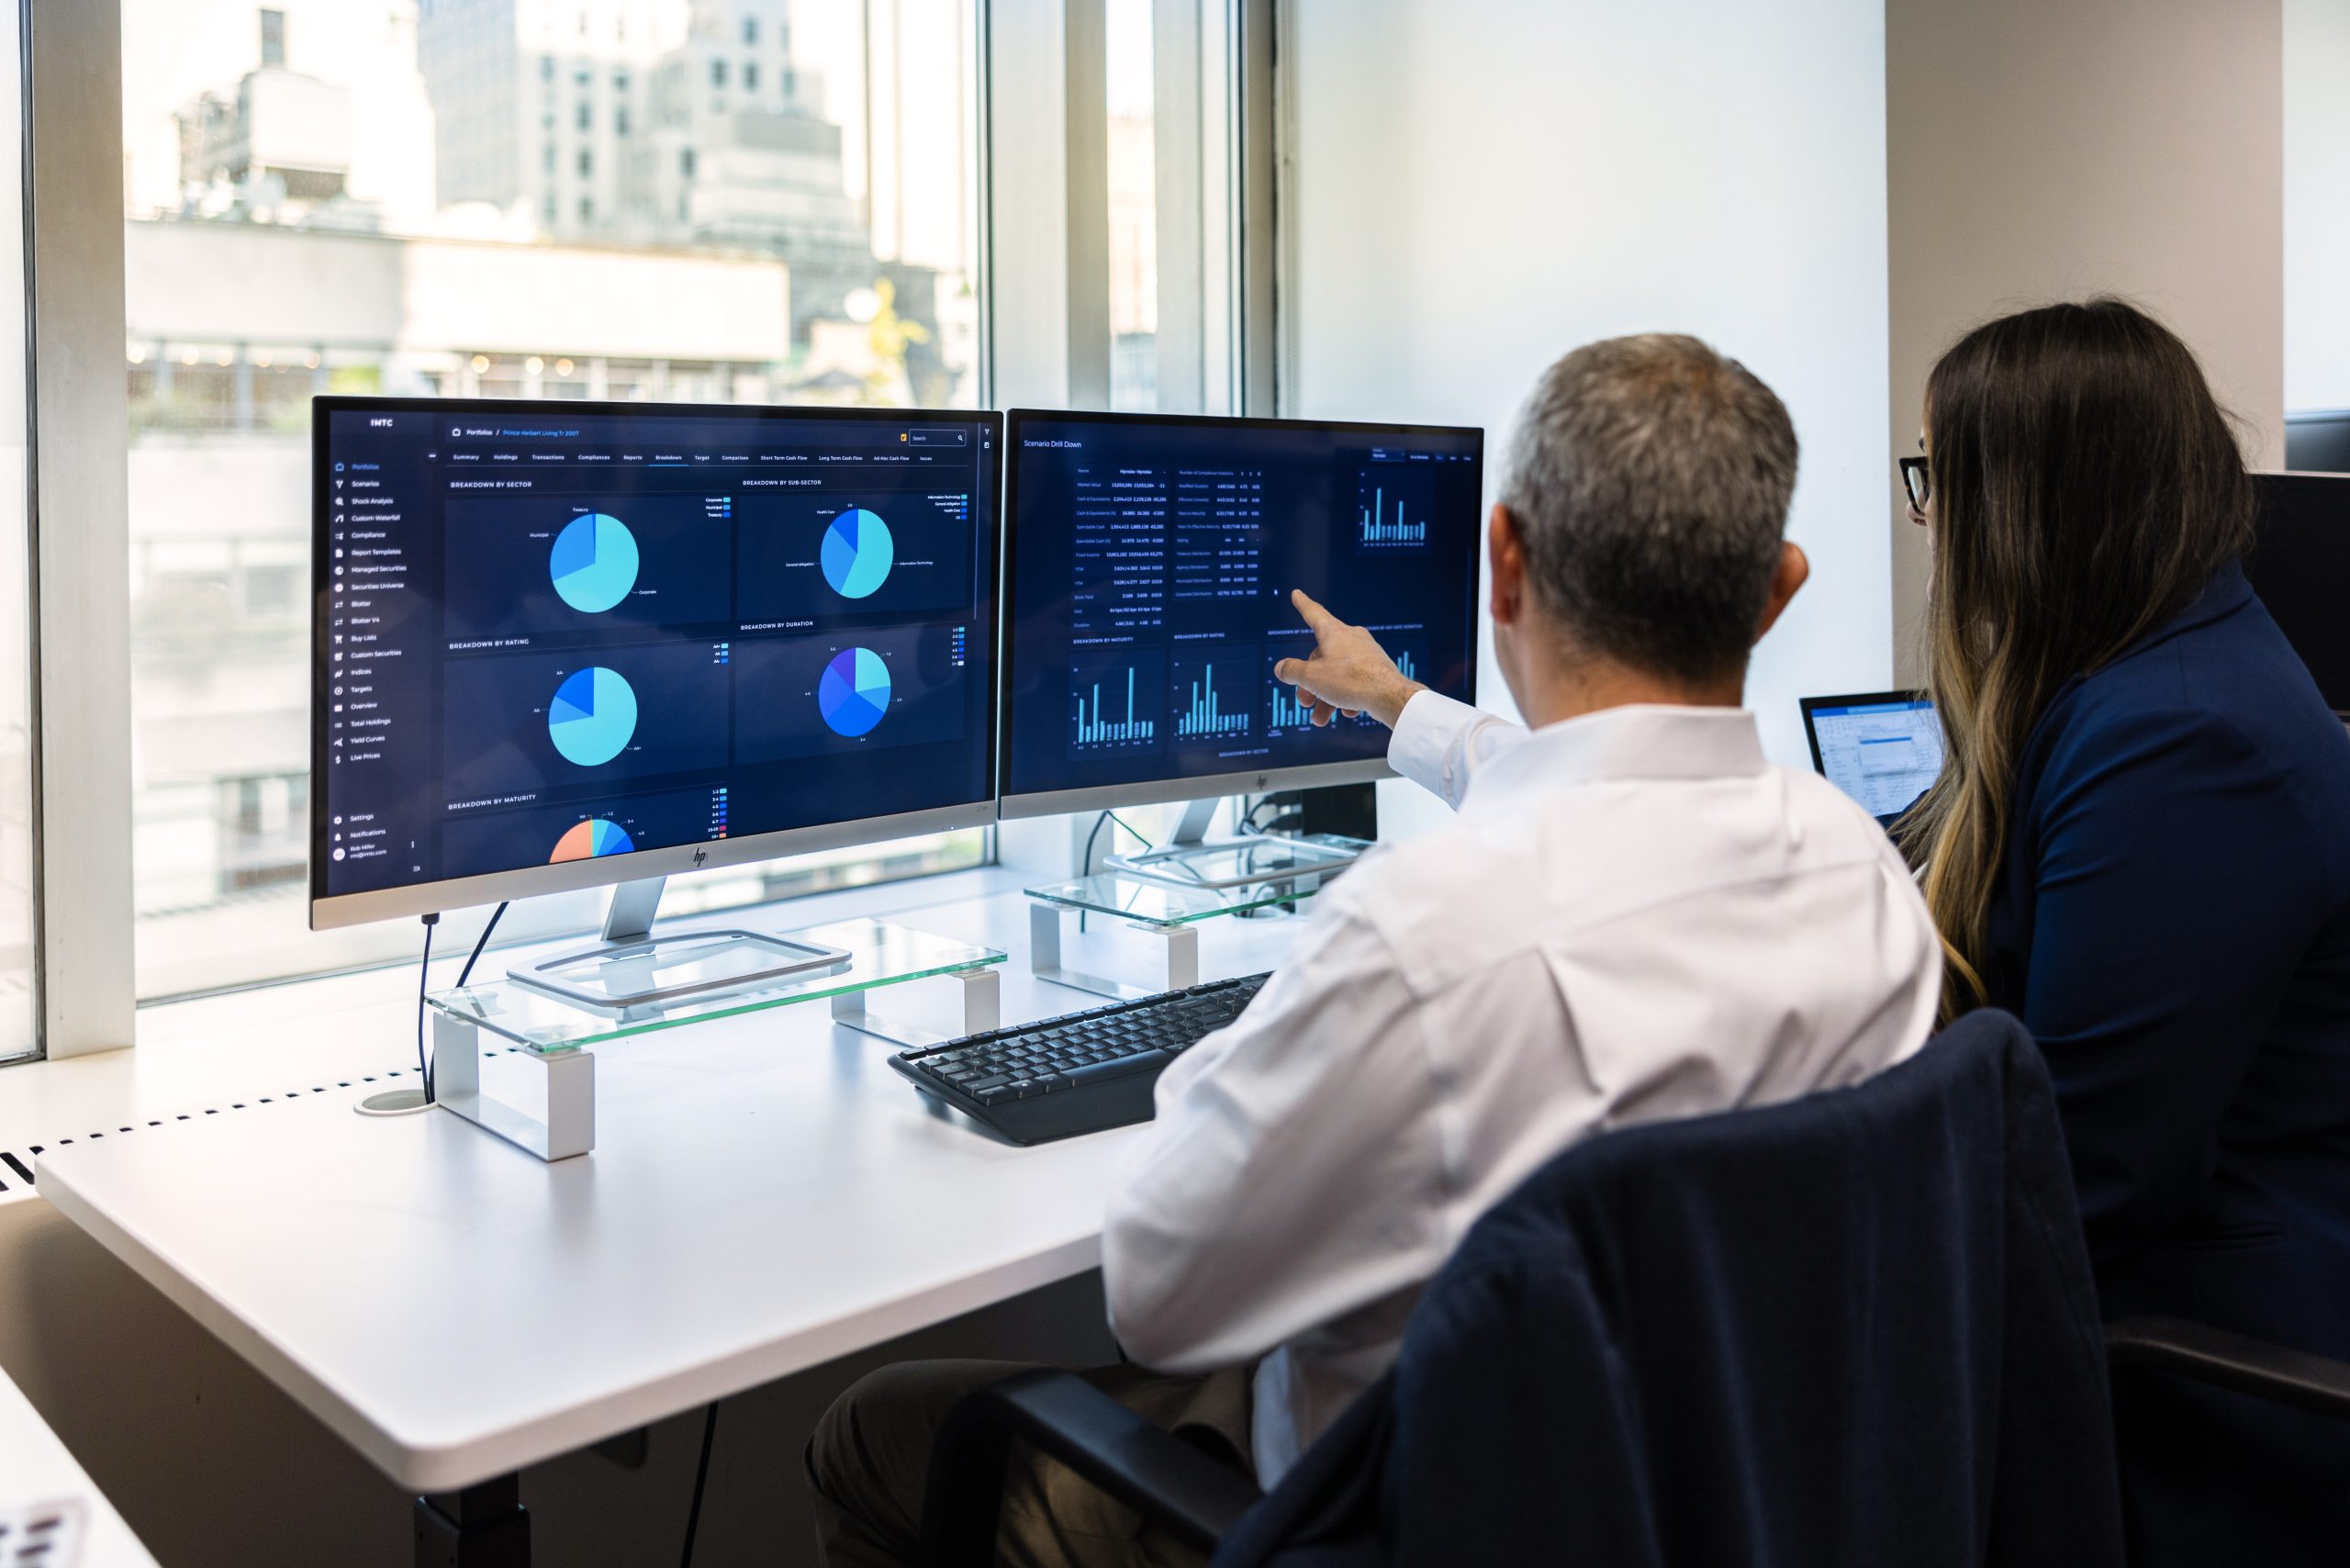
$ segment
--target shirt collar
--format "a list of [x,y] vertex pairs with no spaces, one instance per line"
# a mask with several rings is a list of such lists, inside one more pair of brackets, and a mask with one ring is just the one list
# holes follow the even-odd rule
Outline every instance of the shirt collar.
[[1477,812],[1504,808],[1537,793],[1593,782],[1645,779],[1695,779],[1755,776],[1768,766],[1751,713],[1743,709],[1674,705],[1631,705],[1607,709],[1544,726],[1485,765],[1472,778],[1461,809]]

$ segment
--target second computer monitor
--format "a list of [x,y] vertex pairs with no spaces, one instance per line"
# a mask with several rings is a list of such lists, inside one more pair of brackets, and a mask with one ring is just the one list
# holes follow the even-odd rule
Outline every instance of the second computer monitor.
[[1281,659],[1309,655],[1315,642],[1289,597],[1299,588],[1347,621],[1368,626],[1411,678],[1463,700],[1473,698],[1483,436],[1478,429],[1014,410],[1009,417],[1001,810],[1008,817],[1369,779],[1386,775],[1387,730],[1367,716],[1315,726],[1296,690],[1271,675]]

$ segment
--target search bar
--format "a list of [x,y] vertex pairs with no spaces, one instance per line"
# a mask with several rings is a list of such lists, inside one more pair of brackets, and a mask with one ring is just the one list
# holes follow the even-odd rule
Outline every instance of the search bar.
[[943,447],[968,447],[970,431],[960,428],[937,428],[934,429],[911,429],[901,432],[901,442],[912,446]]

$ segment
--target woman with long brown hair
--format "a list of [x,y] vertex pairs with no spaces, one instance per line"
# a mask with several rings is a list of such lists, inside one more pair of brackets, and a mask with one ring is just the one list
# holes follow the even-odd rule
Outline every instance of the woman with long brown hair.
[[[2255,538],[2255,493],[2231,428],[2187,346],[2131,305],[2102,299],[2027,311],[1977,328],[1942,358],[1927,385],[1922,458],[1903,461],[1914,520],[1930,530],[1930,684],[1947,731],[1945,770],[1900,826],[1947,948],[1946,1015],[1989,1004],[2019,1014],[2041,1043],[2054,1079],[2105,1314],[2187,1316],[2333,1356],[2350,1356],[2350,741],[2236,565]],[[2146,1379],[2116,1387],[2133,1553],[2139,1563],[2335,1562],[2350,1539],[2350,1436],[2329,1423],[2221,1392]]]

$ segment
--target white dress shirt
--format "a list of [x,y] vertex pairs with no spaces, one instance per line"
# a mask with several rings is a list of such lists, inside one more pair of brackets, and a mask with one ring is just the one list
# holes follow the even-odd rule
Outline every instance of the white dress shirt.
[[1257,1360],[1254,1458],[1268,1487],[1393,1359],[1410,1306],[1474,1220],[1575,1139],[1629,1124],[1767,1103],[1859,1081],[1916,1051],[1934,1021],[1942,962],[1929,915],[1903,863],[1878,824],[1825,780],[1767,763],[1751,715],[1734,708],[1620,707],[1528,733],[1431,692],[1406,705],[1390,748],[1394,767],[1462,809],[1443,832],[1371,852],[1317,899],[1292,955],[1237,1022],[1181,1055],[1157,1084],[1157,1119],[1111,1196],[1103,1248],[1112,1322],[1131,1357],[1168,1372],[1199,1372]]

